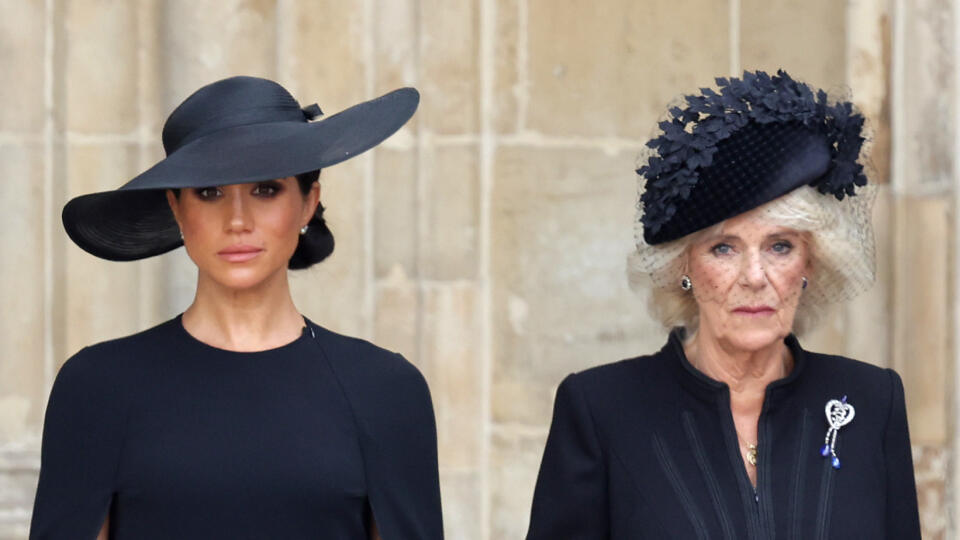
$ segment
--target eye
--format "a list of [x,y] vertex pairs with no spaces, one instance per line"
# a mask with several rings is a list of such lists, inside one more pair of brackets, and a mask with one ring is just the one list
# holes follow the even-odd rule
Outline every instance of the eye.
[[264,182],[259,184],[253,189],[253,194],[260,197],[271,198],[280,192],[281,188],[279,184],[275,182]]
[[778,241],[773,244],[771,248],[775,253],[782,254],[786,254],[792,251],[793,245],[788,241]]
[[198,198],[206,201],[213,200],[219,197],[222,193],[220,189],[216,187],[205,187],[203,188],[198,188],[194,190],[195,193]]
[[733,250],[732,246],[728,244],[722,242],[715,245],[711,248],[711,252],[715,255],[726,255],[730,254]]

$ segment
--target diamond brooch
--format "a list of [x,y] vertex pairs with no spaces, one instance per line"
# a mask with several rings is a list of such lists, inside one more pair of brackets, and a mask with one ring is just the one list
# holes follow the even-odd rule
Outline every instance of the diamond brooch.
[[850,423],[853,419],[855,415],[855,410],[852,404],[847,403],[847,396],[843,396],[840,400],[832,399],[828,401],[825,407],[826,418],[829,425],[820,454],[824,457],[832,456],[831,464],[834,469],[840,469],[840,461],[835,452],[835,447],[837,438],[840,428]]

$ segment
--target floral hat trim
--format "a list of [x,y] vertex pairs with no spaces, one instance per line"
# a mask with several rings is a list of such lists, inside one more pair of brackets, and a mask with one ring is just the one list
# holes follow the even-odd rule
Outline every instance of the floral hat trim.
[[799,123],[824,135],[829,144],[831,159],[828,171],[810,184],[824,194],[833,194],[838,200],[855,195],[855,187],[866,185],[867,179],[858,160],[864,139],[861,133],[865,118],[847,100],[830,104],[826,93],[794,80],[782,69],[773,77],[762,71],[744,72],[742,79],[720,77],[715,79],[719,93],[709,88],[701,88],[701,95],[685,95],[686,108],[672,107],[669,111],[669,118],[657,124],[663,133],[648,142],[647,146],[655,151],[636,172],[646,178],[645,189],[641,197],[643,212],[641,219],[645,231],[654,234],[677,213],[677,204],[687,199],[700,178],[700,171],[711,165],[719,142],[730,137],[749,123]]

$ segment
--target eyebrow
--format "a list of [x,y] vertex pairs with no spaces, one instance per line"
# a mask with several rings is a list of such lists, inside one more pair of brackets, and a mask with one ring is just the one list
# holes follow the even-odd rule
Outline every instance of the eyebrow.
[[[791,229],[785,229],[780,231],[774,232],[764,236],[764,240],[802,236],[802,231],[798,231]],[[709,236],[704,239],[704,242],[711,242],[709,243],[735,240],[741,240],[740,236],[732,234],[719,234],[717,235]]]

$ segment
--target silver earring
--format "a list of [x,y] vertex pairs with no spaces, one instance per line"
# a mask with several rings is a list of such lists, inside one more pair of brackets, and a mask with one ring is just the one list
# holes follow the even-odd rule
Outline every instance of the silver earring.
[[802,277],[802,289],[806,289],[808,285],[808,281],[806,277]]
[[184,239],[184,236],[182,231],[183,230],[179,231],[179,236],[181,241],[185,240]]
[[300,234],[302,235],[306,234],[306,233],[308,229],[308,225],[304,225],[300,230]]
[[692,282],[689,276],[683,275],[680,281],[680,286],[682,290],[686,291],[690,291],[692,288]]

